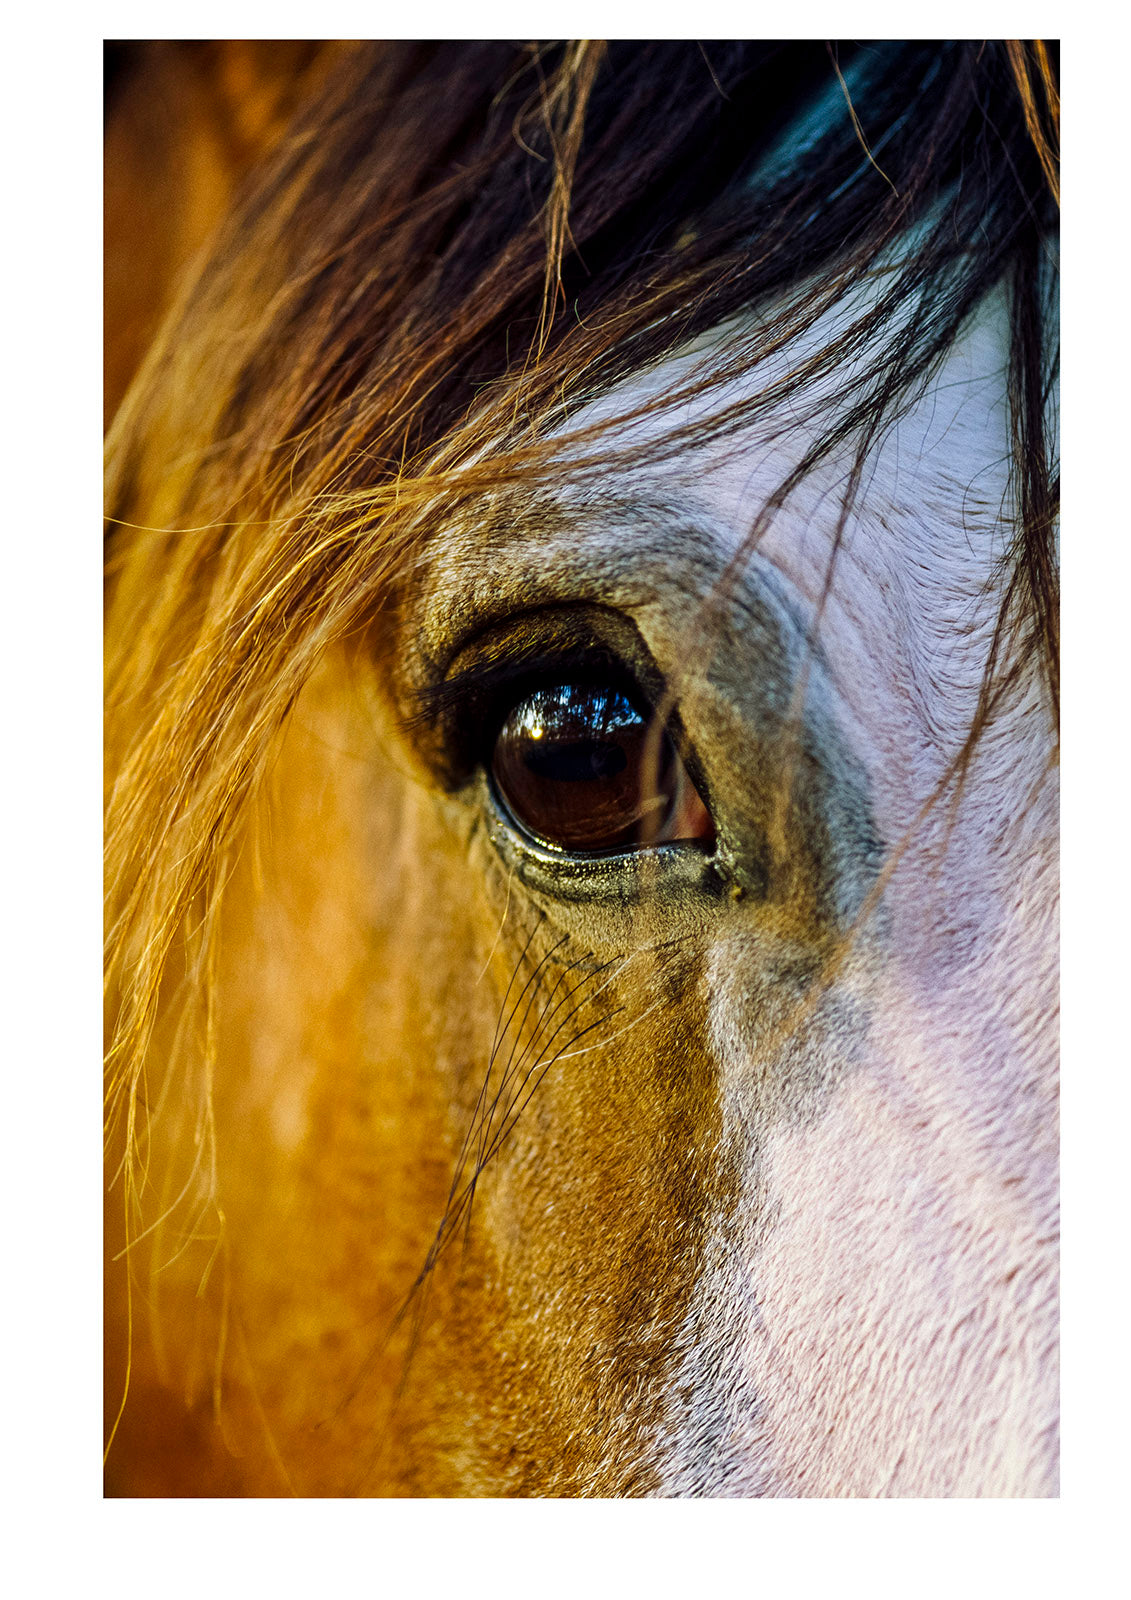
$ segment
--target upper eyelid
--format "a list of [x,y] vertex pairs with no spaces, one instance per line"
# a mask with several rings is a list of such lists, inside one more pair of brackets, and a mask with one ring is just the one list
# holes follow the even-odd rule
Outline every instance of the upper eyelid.
[[633,689],[644,703],[655,708],[666,696],[667,684],[632,618],[619,608],[585,601],[561,601],[513,611],[464,636],[431,661],[429,670],[418,678],[404,725],[407,731],[438,724],[469,702],[486,697],[520,679],[543,672],[551,676],[580,671],[606,672]]
[[649,699],[637,685],[627,665],[596,645],[591,650],[565,649],[555,652],[543,646],[524,652],[520,646],[511,654],[474,663],[438,683],[420,687],[415,693],[416,711],[405,721],[408,728],[438,723],[465,705],[469,699],[491,696],[503,689],[520,688],[526,680],[542,675],[556,676],[563,682],[572,674],[605,671],[630,687],[647,703]]
[[577,601],[516,610],[419,663],[414,685],[403,687],[398,725],[439,785],[449,794],[463,788],[488,758],[491,737],[524,690],[586,676],[623,689],[646,717],[661,722],[700,793],[706,796],[710,788],[669,681],[632,616],[620,608]]

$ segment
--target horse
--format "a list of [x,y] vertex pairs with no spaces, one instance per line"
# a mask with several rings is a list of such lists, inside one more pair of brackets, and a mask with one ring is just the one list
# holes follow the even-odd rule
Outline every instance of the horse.
[[1047,43],[215,43],[118,47],[108,97],[106,1469],[110,1496],[921,1498],[1057,1494],[1057,49]]

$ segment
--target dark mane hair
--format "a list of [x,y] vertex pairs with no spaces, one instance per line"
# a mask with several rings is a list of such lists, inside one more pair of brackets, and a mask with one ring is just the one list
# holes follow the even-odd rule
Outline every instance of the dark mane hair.
[[[636,43],[524,45],[458,42],[334,46],[313,92],[247,185],[169,313],[110,429],[108,513],[109,983],[115,998],[110,1090],[134,1146],[137,1085],[170,956],[182,947],[190,980],[205,981],[209,931],[237,822],[289,708],[323,652],[375,618],[438,517],[504,485],[536,490],[561,471],[561,439],[549,435],[575,407],[724,322],[774,302],[774,323],[744,330],[702,389],[782,347],[868,281],[884,286],[804,368],[651,449],[726,430],[843,370],[835,413],[767,511],[835,444],[852,442],[858,473],[877,435],[922,388],[972,312],[997,288],[1010,303],[1014,529],[1003,572],[1000,620],[971,742],[1013,683],[1039,663],[1053,720],[1059,693],[1055,521],[1059,489],[1048,420],[1056,373],[1057,51],[1041,44]],[[609,423],[586,470],[626,451]]]

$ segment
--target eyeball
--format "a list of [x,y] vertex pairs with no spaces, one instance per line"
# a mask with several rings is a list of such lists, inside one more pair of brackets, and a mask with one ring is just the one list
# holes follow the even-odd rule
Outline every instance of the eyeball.
[[714,841],[714,829],[708,812],[661,721],[638,706],[626,690],[608,683],[566,682],[533,690],[513,706],[500,725],[490,767],[497,791],[516,821],[539,841],[567,852],[604,853],[685,840]]

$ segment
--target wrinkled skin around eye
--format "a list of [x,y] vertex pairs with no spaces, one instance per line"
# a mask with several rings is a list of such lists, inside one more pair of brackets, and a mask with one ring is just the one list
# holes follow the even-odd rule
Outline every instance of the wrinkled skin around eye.
[[536,837],[562,850],[593,853],[682,840],[712,840],[712,822],[665,730],[637,709],[623,689],[597,684],[565,683],[532,691],[510,711],[499,732],[493,753],[492,773],[499,792],[515,818]]

